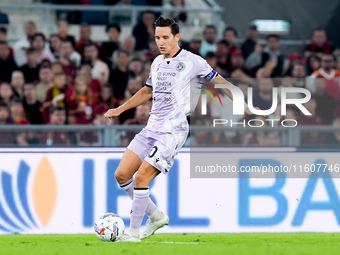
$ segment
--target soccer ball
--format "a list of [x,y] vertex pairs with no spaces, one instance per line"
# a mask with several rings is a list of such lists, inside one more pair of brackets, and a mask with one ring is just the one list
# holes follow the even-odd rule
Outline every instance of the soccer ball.
[[106,213],[98,218],[96,221],[94,227],[95,232],[97,236],[100,240],[110,242],[114,242],[118,240],[123,234],[125,229],[125,225],[123,221],[117,214],[113,213]]

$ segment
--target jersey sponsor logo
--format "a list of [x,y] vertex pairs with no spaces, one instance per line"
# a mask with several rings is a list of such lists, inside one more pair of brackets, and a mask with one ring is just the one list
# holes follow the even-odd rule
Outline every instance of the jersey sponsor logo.
[[183,62],[179,62],[176,66],[176,70],[179,72],[183,71],[185,68],[185,64]]

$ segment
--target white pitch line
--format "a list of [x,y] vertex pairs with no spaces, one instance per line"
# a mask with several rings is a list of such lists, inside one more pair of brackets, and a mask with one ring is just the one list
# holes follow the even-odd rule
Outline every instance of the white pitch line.
[[158,243],[173,244],[200,244],[197,242],[182,242],[166,241],[146,241],[143,243]]

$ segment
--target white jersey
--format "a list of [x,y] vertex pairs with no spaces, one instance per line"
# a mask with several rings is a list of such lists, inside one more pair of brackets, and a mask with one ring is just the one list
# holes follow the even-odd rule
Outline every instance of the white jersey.
[[188,131],[188,124],[186,118],[193,110],[198,100],[201,90],[197,88],[203,85],[193,81],[199,78],[207,78],[209,81],[215,78],[217,74],[203,58],[181,48],[178,53],[172,58],[165,58],[160,54],[152,63],[149,77],[145,85],[153,87],[153,103],[148,123],[146,128],[153,131],[165,132],[182,131]]

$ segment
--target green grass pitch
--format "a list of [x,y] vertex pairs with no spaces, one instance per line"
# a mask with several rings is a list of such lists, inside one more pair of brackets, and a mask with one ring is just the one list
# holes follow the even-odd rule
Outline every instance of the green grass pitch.
[[288,254],[325,255],[331,254],[340,255],[340,233],[287,233],[281,234],[263,233],[259,234],[253,233],[251,234],[157,234],[139,243],[106,243],[101,241],[94,235],[7,235],[0,236],[0,255],[22,255],[55,254],[66,255],[70,254],[75,255],[96,254],[104,255],[108,254],[127,255],[149,255],[153,254],[162,255],[174,255],[179,254],[192,255],[205,254],[250,255],[280,254],[284,255]]

